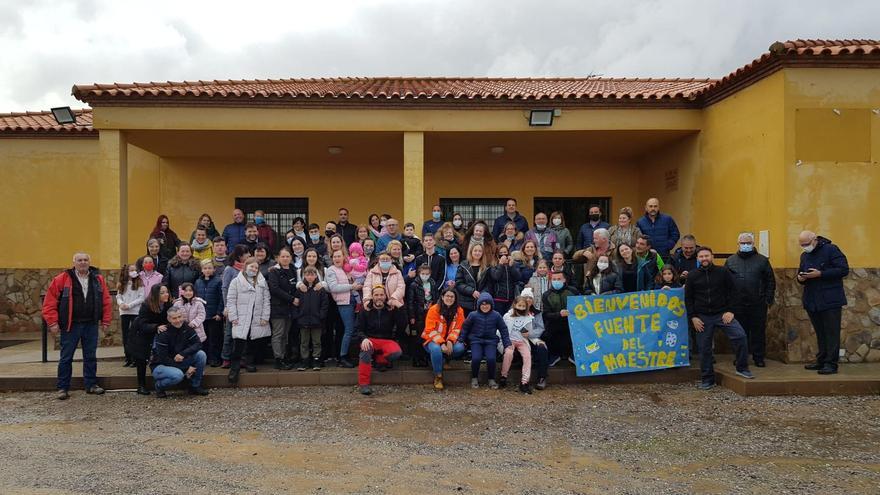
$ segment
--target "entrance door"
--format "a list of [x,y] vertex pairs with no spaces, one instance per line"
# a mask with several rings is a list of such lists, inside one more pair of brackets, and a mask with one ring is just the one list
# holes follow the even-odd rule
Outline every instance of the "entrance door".
[[[536,197],[534,200],[534,213],[543,212],[549,216],[553,211],[561,211],[564,217],[565,223],[572,235],[575,242],[577,242],[577,236],[580,228],[588,219],[588,211],[590,206],[597,205],[602,209],[602,220],[608,221],[608,214],[610,210],[611,197]],[[533,223],[530,218],[530,224]]]

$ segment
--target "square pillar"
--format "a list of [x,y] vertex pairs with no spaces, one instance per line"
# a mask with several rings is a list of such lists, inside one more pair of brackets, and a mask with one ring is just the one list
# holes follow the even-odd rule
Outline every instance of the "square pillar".
[[125,261],[128,251],[127,219],[128,215],[127,188],[127,139],[123,132],[116,130],[99,130],[99,166],[98,175],[99,213],[99,235],[92,245],[84,248],[93,252],[93,264],[104,270],[115,270]]
[[401,226],[407,222],[411,222],[417,227],[415,231],[420,232],[424,214],[424,132],[403,132],[403,141],[403,219]]

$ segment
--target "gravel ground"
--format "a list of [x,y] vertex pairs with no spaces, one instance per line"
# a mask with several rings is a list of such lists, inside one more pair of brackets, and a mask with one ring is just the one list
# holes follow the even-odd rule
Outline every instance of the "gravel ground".
[[251,493],[608,493],[623,494],[744,493],[879,493],[880,487],[880,397],[797,398],[743,398],[723,389],[702,393],[690,385],[608,385],[604,386],[556,386],[527,397],[512,391],[471,390],[457,386],[437,395],[426,387],[376,387],[377,394],[366,399],[347,387],[216,390],[207,398],[192,398],[176,392],[166,401],[119,392],[95,398],[76,391],[70,401],[60,402],[43,393],[0,394],[0,443],[5,460],[0,467],[0,494],[67,493],[196,494]]

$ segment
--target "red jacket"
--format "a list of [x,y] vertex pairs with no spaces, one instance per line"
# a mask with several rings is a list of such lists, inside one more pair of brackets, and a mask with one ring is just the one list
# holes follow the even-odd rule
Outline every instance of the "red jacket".
[[[58,324],[65,332],[70,330],[72,321],[73,305],[71,301],[71,295],[73,288],[73,270],[71,269],[60,273],[53,279],[48,288],[43,302],[42,315],[48,326]],[[97,290],[96,294],[100,293],[100,300],[95,300],[96,321],[100,318],[100,325],[109,326],[111,322],[112,307],[110,295],[104,279],[95,268],[90,268],[90,290]]]

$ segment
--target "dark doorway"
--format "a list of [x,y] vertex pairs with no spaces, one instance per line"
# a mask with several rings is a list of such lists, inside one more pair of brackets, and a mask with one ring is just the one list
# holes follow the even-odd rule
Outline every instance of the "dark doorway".
[[[577,236],[580,228],[587,220],[589,207],[593,205],[598,205],[602,211],[602,220],[607,222],[611,198],[607,197],[536,197],[534,200],[534,213],[543,212],[549,216],[553,211],[561,211],[567,227],[571,233],[574,241],[577,242]],[[533,219],[529,219],[531,224]]]

